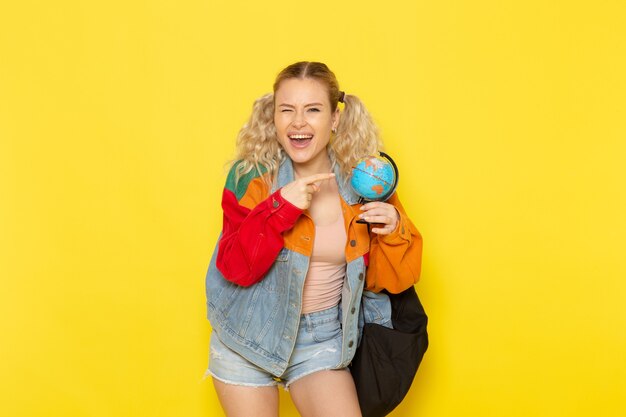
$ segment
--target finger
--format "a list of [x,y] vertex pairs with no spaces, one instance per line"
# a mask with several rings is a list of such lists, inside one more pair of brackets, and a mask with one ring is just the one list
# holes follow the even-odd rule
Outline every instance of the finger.
[[385,215],[391,217],[395,214],[395,210],[390,210],[386,208],[374,208],[367,210],[363,211],[360,215],[362,217],[366,216],[381,215]]
[[305,186],[305,192],[310,195],[310,194],[317,193],[315,192],[319,191],[319,186],[316,184],[309,184]]
[[370,230],[374,233],[382,235],[387,235],[394,231],[390,228],[392,227],[387,226],[388,227],[378,228],[373,228]]
[[335,173],[320,173],[322,174],[317,174],[302,178],[299,180],[307,184],[312,184],[316,182],[330,179],[335,177]]
[[377,216],[368,216],[370,215],[363,217],[364,220],[369,223],[374,223],[383,224],[387,226],[390,226],[396,222],[390,217],[385,215]]
[[364,211],[358,216],[361,218],[368,216],[387,216],[396,221],[399,221],[401,217],[399,213],[396,208],[392,205],[384,203],[381,205],[374,206],[374,205],[370,206],[364,210],[361,208]]
[[[358,217],[368,222],[373,223],[371,222],[379,223],[392,224],[399,221],[399,217],[397,216],[395,212],[391,212],[384,210],[375,209],[361,213]],[[375,219],[373,220],[367,220],[369,219]]]

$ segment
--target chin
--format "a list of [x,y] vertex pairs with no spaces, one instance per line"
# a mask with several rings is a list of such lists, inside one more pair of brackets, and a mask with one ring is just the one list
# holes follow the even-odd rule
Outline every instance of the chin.
[[287,153],[291,160],[295,163],[305,163],[311,160],[312,158],[308,155],[303,155],[296,153],[291,152],[287,152]]

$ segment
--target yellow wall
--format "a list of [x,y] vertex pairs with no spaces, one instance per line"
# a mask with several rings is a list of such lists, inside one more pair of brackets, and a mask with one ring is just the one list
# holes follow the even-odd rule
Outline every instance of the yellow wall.
[[[28,1],[2,2],[0,14],[0,414],[8,416],[212,416],[221,414],[210,381],[202,382],[209,332],[204,303],[204,273],[221,224],[220,202],[224,162],[232,157],[235,133],[247,117],[254,98],[270,90],[274,75],[284,66],[300,59],[323,60],[335,71],[346,91],[361,96],[379,122],[389,151],[401,168],[400,196],[425,238],[424,272],[418,290],[430,316],[431,345],[410,395],[392,416],[456,417],[461,416],[626,417],[626,268],[624,263],[626,151],[626,4],[622,1],[346,1],[290,2],[228,1]],[[283,394],[282,415],[297,415]]]

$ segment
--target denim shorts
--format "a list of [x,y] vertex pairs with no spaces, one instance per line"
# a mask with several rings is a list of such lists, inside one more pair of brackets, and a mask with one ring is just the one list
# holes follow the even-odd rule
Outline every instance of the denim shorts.
[[210,344],[209,365],[207,373],[222,382],[235,385],[256,387],[282,385],[287,389],[291,383],[302,377],[321,370],[338,369],[341,362],[342,332],[339,316],[339,307],[335,306],[325,310],[301,315],[295,347],[285,372],[278,378],[247,360],[227,347],[220,341],[215,332],[212,333]]

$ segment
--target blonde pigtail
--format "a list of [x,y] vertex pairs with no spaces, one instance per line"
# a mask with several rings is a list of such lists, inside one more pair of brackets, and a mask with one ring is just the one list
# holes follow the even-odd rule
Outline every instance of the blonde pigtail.
[[342,173],[347,177],[349,176],[352,168],[361,157],[373,154],[382,148],[382,142],[379,136],[378,129],[362,101],[357,96],[345,94],[343,98],[345,106],[339,121],[334,138],[330,145],[330,151],[332,159],[338,164]]
[[274,102],[273,94],[269,93],[256,100],[254,104],[252,113],[247,123],[243,126],[238,135],[237,140],[237,149],[235,161],[233,163],[239,162],[236,173],[236,182],[244,175],[256,168],[258,172],[264,172],[266,169],[269,173],[269,182],[275,176],[282,157],[282,150],[276,137],[276,131],[273,119],[274,117]]

